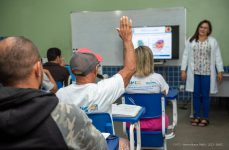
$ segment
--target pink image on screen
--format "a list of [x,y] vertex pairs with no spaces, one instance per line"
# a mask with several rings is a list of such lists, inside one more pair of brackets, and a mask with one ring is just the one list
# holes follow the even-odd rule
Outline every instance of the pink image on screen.
[[164,40],[158,40],[155,44],[155,48],[157,48],[159,50],[163,48],[164,46]]

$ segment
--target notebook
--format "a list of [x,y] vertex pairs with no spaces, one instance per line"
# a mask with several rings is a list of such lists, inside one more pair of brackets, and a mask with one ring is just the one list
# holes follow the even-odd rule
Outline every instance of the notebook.
[[116,105],[118,104],[112,104],[112,116],[128,117],[135,117],[141,109],[141,106],[134,105],[122,104]]

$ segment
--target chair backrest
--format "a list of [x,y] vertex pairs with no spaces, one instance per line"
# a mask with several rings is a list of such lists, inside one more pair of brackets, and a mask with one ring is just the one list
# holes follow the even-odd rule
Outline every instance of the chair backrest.
[[69,65],[65,65],[65,69],[66,67],[70,75],[70,80],[71,78],[72,82],[75,82],[76,80],[76,78],[74,74],[73,74]]
[[94,112],[92,113],[87,113],[88,117],[92,120],[92,124],[101,132],[109,133],[113,135],[114,135],[113,122],[111,117],[109,113],[103,112]]
[[57,87],[59,89],[63,87],[63,82],[59,81],[56,81]]
[[[125,93],[124,95],[125,101],[126,104],[137,105],[144,107],[145,107],[146,111],[144,115],[140,118],[157,118],[161,116],[162,116],[162,123],[161,121],[162,129],[159,131],[141,131],[141,146],[144,148],[161,148],[166,149],[165,126],[165,109],[164,99],[163,94],[159,93],[147,94],[140,93],[130,94]],[[134,137],[135,139],[136,141],[136,132]],[[129,132],[126,133],[129,135]]]
[[137,93],[139,94],[130,94],[126,93],[124,94],[125,102],[126,104],[137,105],[144,107],[145,107],[146,111],[144,115],[140,118],[155,118],[161,116],[162,112],[161,101],[162,94],[161,93],[147,94]]

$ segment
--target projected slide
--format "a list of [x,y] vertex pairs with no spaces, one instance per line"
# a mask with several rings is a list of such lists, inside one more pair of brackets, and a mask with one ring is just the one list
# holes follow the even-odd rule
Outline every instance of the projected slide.
[[156,59],[171,59],[172,57],[172,38],[171,27],[168,27],[165,26],[161,27],[141,27],[133,28],[133,40],[134,46],[135,48],[139,46],[149,46],[153,52],[155,60]]

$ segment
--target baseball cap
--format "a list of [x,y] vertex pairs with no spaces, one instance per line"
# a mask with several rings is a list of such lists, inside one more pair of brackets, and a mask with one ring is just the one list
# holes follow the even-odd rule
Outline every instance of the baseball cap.
[[75,74],[81,76],[85,76],[93,70],[95,69],[96,65],[100,63],[102,61],[102,57],[98,54],[94,52],[89,49],[85,48],[80,48],[75,52],[70,61],[70,64],[71,70],[75,70]]
[[98,54],[94,52],[87,48],[81,48],[76,51],[77,52],[84,53],[88,53],[92,54],[96,57],[99,62],[102,62],[103,58]]

